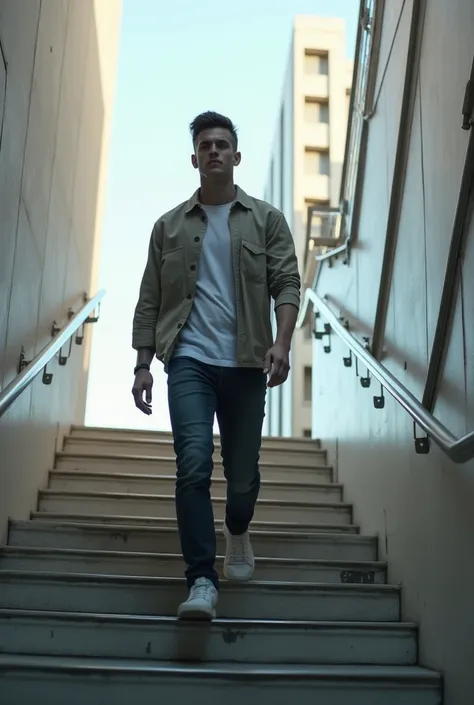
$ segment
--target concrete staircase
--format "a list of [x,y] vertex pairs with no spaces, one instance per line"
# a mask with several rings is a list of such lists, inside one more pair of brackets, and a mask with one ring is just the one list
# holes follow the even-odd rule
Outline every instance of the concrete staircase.
[[[53,705],[101,705],[218,703],[255,705],[265,698],[273,705],[388,705],[438,705],[443,701],[440,675],[417,666],[417,625],[400,622],[400,587],[387,584],[387,565],[377,559],[377,537],[361,536],[352,521],[352,506],[344,502],[342,487],[335,482],[324,452],[315,441],[291,439],[265,439],[262,451],[262,489],[251,536],[258,563],[253,581],[243,586],[222,582],[217,620],[210,624],[176,622],[176,609],[186,594],[174,510],[174,458],[170,434],[85,428],[73,428],[50,474],[48,488],[39,492],[38,507],[29,521],[11,521],[8,544],[0,553],[0,703],[22,705],[38,700]],[[224,550],[222,528],[225,488],[217,447],[213,492],[218,533],[219,567]]]

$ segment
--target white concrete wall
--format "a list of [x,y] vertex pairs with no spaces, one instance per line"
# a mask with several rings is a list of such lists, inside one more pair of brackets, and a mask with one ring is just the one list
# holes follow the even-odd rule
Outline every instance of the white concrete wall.
[[[0,156],[0,377],[3,389],[15,376],[21,345],[30,359],[49,342],[52,322],[65,323],[70,306],[77,310],[84,292],[95,294],[110,123],[113,103],[121,6],[121,0],[41,0],[0,0],[0,41],[6,67],[6,90]],[[83,420],[90,332],[83,347],[74,346],[70,362],[60,369],[55,361],[49,369],[55,375],[51,387],[43,385],[40,377],[27,389],[0,421],[0,543],[5,535],[8,517],[26,517],[35,504],[37,488],[44,483],[52,464],[57,440],[65,426]]]
[[[345,483],[347,501],[355,502],[355,518],[365,532],[379,534],[382,557],[389,560],[389,581],[403,585],[403,618],[420,623],[420,662],[444,672],[446,680],[446,705],[471,705],[474,688],[474,611],[472,593],[474,577],[474,461],[457,467],[435,448],[426,456],[415,454],[411,419],[388,397],[385,410],[374,410],[372,398],[381,388],[373,383],[369,391],[362,388],[353,369],[343,368],[344,347],[333,337],[333,353],[325,356],[319,342],[314,342],[313,430],[329,448],[341,482]],[[421,64],[386,334],[387,367],[420,399],[423,390],[438,311],[464,157],[469,135],[460,128],[462,103],[473,57],[474,5],[471,0],[428,0],[421,56]],[[332,269],[324,267],[317,293],[328,296],[333,309],[347,317],[359,339],[373,330],[399,124],[412,4],[407,1],[375,115],[370,121],[368,150],[360,225],[349,268],[338,261]],[[445,371],[435,415],[457,435],[474,429],[474,284],[474,226],[471,222],[468,248],[464,257],[463,278]],[[381,79],[403,0],[386,3],[377,87]]]

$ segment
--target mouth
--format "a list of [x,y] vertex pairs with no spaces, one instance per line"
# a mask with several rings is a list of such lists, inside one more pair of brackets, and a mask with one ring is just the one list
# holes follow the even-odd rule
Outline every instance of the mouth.
[[222,162],[218,160],[213,160],[208,163],[209,166],[218,165],[222,165]]

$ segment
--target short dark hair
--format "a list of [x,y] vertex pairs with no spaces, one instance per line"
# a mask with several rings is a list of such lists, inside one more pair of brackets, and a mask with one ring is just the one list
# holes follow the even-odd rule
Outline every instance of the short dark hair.
[[231,133],[234,150],[237,150],[238,144],[238,139],[236,127],[230,118],[213,111],[208,111],[198,115],[190,124],[189,128],[193,139],[193,144],[195,144],[198,136],[202,131],[218,127],[226,129]]

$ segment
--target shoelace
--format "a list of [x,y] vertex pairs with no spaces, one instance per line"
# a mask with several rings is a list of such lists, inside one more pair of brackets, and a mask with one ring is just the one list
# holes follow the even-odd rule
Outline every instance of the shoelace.
[[247,543],[243,537],[235,536],[231,540],[231,550],[230,561],[233,562],[245,563],[250,565],[251,561],[246,549],[247,549]]
[[213,586],[208,584],[201,584],[197,585],[195,584],[192,589],[190,599],[201,598],[207,600],[211,600],[213,592]]

